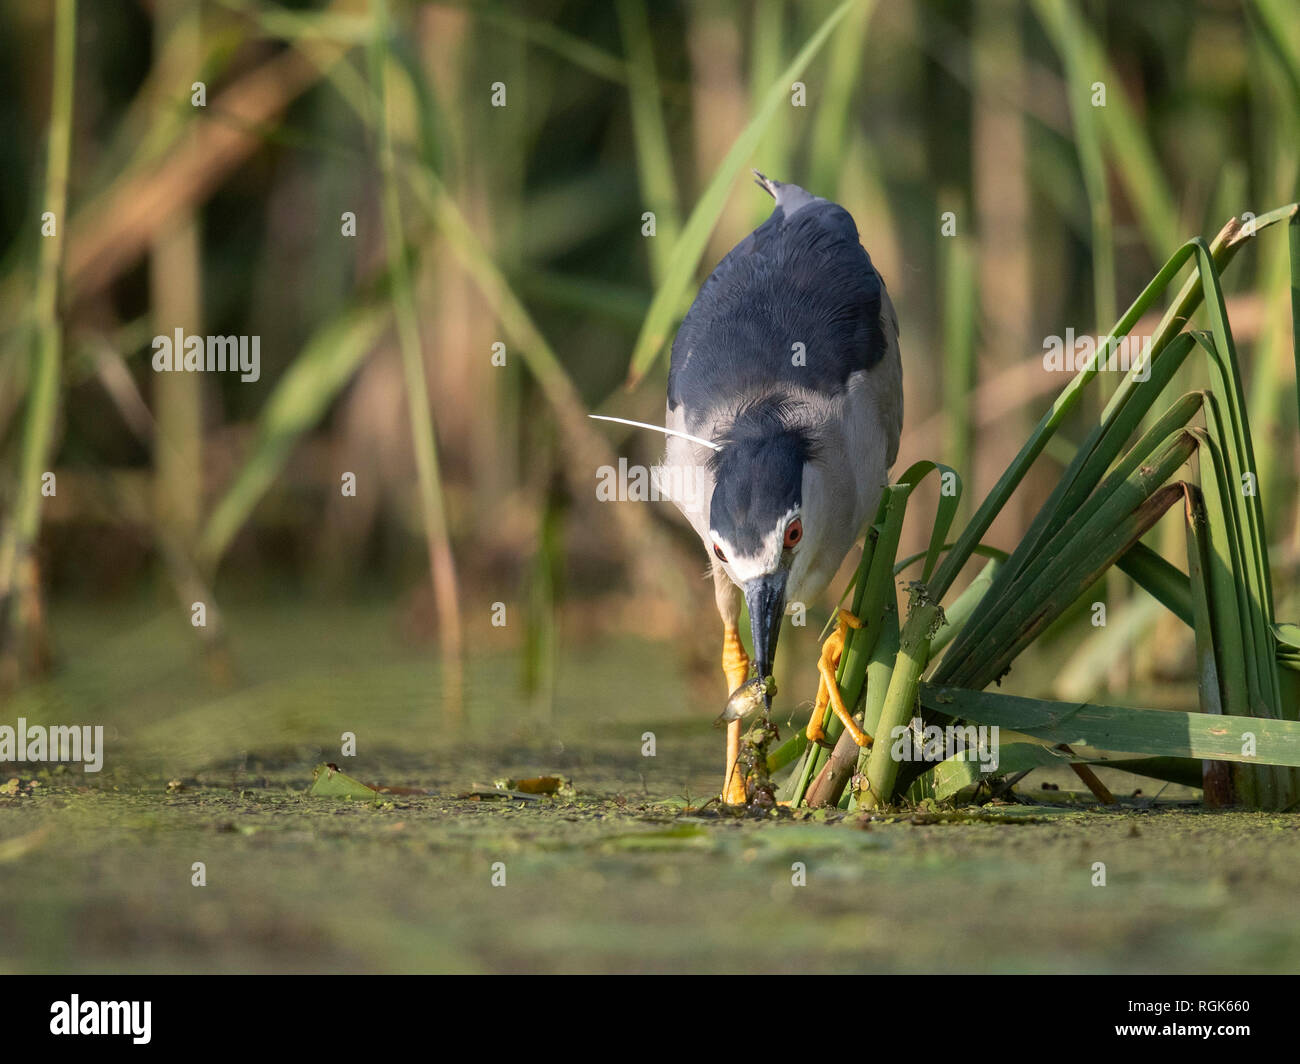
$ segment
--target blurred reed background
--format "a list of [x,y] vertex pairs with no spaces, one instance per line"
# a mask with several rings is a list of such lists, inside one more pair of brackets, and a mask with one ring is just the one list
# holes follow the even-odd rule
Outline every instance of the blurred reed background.
[[[931,457],[963,472],[966,513],[985,494],[1067,377],[1042,369],[1045,336],[1104,332],[1183,239],[1295,199],[1300,158],[1300,21],[1290,0],[881,2],[562,0],[526,4],[144,0],[83,4],[0,1],[0,683],[15,687],[58,664],[58,603],[151,600],[185,618],[195,600],[209,604],[204,656],[217,675],[228,668],[220,604],[260,597],[392,601],[395,635],[429,642],[446,665],[491,641],[517,649],[519,683],[544,703],[563,655],[615,631],[671,642],[712,709],[723,693],[706,559],[669,504],[597,504],[598,466],[657,461],[659,437],[585,420],[586,411],[660,421],[668,360],[660,350],[704,275],[771,207],[749,183],[749,165],[845,204],[890,288],[901,319],[907,415],[898,468]],[[1297,446],[1286,243],[1263,241],[1225,279],[1246,385],[1282,617],[1297,615]],[[1041,650],[1039,690],[1066,698],[1143,690],[1191,678],[1192,638],[1114,577],[1103,591],[1110,622],[1098,633],[1081,610]],[[261,336],[261,378],[152,372],[150,341],[180,326],[189,334]],[[1052,486],[1065,452],[1050,450],[986,540],[1008,549]],[[815,636],[830,602],[789,640],[796,697],[814,692]],[[442,706],[453,716],[461,700],[459,668],[442,669]],[[900,553],[923,549],[930,530],[911,517]],[[41,238],[44,210],[58,217],[58,240]],[[56,472],[57,495],[40,497],[43,472]],[[342,473],[357,474],[356,497],[340,493]],[[508,608],[507,628],[491,627],[496,602]],[[192,105],[193,82],[206,84],[206,107]]]

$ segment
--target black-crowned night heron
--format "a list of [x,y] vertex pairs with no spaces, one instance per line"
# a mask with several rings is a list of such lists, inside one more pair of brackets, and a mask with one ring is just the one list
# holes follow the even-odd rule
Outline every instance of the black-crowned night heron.
[[[793,603],[807,603],[825,590],[854,542],[864,536],[897,453],[903,414],[897,318],[883,281],[861,245],[853,218],[842,207],[794,185],[771,180],[756,172],[757,183],[776,199],[770,218],[726,255],[701,288],[673,343],[665,428],[669,435],[660,481],[696,530],[711,558],[716,601],[724,626],[722,664],[731,693],[747,681],[751,664],[737,631],[742,595],[748,607],[756,677],[771,675],[783,614]],[[844,707],[833,675],[847,625],[858,621],[844,612],[820,659],[821,688],[807,735],[821,740],[821,721],[827,701],[860,746],[870,742]],[[745,802],[745,781],[737,768],[742,721],[728,722],[724,801]]]

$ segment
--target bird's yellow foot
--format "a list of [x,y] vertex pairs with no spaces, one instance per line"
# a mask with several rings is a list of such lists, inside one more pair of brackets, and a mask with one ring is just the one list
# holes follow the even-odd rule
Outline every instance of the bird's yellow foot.
[[[742,721],[738,719],[727,722],[725,775],[721,799],[728,804],[743,804],[747,801],[744,774],[738,765],[742,727]],[[738,629],[733,625],[727,625],[724,634],[722,665],[727,681],[729,695],[746,682],[750,666],[750,660],[741,641]]]
[[836,631],[829,636],[823,645],[818,664],[820,678],[817,699],[806,730],[806,736],[810,742],[825,744],[825,735],[822,723],[828,703],[858,747],[869,746],[873,740],[858,725],[845,705],[836,680],[836,671],[840,662],[848,628],[861,629],[865,624],[848,610],[839,609]]

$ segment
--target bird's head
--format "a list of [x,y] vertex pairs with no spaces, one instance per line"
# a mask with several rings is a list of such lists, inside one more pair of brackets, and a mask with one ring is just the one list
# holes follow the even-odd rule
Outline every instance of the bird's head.
[[741,409],[710,463],[715,481],[709,514],[712,549],[735,583],[743,590],[750,616],[754,658],[760,679],[771,674],[792,574],[799,574],[801,549],[809,534],[803,503],[805,467],[813,460],[816,444],[810,431],[796,422],[790,403],[782,398],[751,403]]

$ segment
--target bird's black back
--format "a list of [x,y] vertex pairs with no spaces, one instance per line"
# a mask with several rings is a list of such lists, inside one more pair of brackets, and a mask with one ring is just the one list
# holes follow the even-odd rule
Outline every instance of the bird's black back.
[[[885,353],[886,343],[880,322],[882,282],[861,244],[853,218],[840,205],[814,198],[787,217],[785,208],[778,204],[770,218],[726,255],[703,285],[673,343],[668,389],[669,409],[686,404],[688,423],[723,402],[755,390],[766,392],[790,386],[808,387],[828,397],[840,393],[853,372],[871,369]],[[795,343],[805,344],[804,366],[794,364]]]

